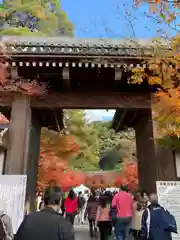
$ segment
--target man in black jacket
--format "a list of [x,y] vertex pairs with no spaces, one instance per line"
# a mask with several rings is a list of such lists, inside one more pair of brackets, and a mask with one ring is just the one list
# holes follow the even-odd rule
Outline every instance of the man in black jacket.
[[61,216],[58,212],[61,201],[62,195],[61,190],[59,187],[53,186],[55,187],[49,187],[45,192],[44,197],[44,201],[45,207],[42,211],[32,213],[27,216],[21,224],[14,238],[14,240],[73,240],[75,239],[74,232],[72,225]]

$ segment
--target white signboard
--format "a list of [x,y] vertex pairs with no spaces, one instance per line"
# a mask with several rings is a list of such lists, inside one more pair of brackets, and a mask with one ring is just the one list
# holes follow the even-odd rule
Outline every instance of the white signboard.
[[0,175],[0,211],[2,211],[8,214],[12,221],[13,230],[14,234],[17,232],[18,228],[22,221],[24,217],[25,193],[26,195],[26,182],[27,176],[25,175]]
[[171,213],[173,214],[176,219],[177,223],[178,230],[178,234],[173,234],[173,240],[180,240],[180,182],[176,181],[157,181],[156,183],[158,198],[159,204],[163,206],[165,208]]

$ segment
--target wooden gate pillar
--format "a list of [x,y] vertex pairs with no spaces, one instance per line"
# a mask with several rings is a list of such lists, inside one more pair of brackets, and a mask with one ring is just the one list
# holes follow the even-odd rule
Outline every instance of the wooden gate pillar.
[[18,95],[14,100],[12,105],[10,126],[9,129],[9,134],[6,163],[5,166],[5,173],[8,174],[18,175],[19,174],[27,174],[27,193],[26,200],[28,200],[30,204],[30,210],[34,210],[35,208],[36,189],[37,169],[37,165],[39,157],[40,145],[40,126],[33,111],[30,106],[30,97],[28,96]]
[[152,108],[142,110],[142,117],[135,129],[136,133],[136,144],[138,164],[139,178],[139,182],[140,188],[145,190],[149,193],[152,193],[156,191],[156,181],[172,181],[176,179],[175,175],[175,169],[173,155],[171,149],[167,149],[156,144],[154,127],[154,123],[152,119]]
[[138,164],[139,182],[140,188],[149,192],[154,192],[156,189],[155,183],[156,179],[156,168],[155,147],[153,130],[152,115],[151,109],[145,109],[147,110],[143,110],[143,114],[141,119],[136,127],[136,144],[137,154]]

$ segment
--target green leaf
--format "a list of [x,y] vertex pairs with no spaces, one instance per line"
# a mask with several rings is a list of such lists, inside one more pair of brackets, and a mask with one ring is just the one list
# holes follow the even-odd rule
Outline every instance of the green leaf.
[[159,15],[164,21],[166,19],[166,15],[162,13],[160,13]]
[[[0,4],[0,13],[1,21],[6,21],[4,15],[8,15],[8,25],[11,26],[7,29],[1,29],[0,32],[1,35],[5,34],[10,35],[24,35],[31,36],[29,35],[52,36],[64,35],[67,36],[74,36],[74,25],[69,20],[66,13],[60,8],[60,4],[58,0],[52,0],[51,2],[44,0],[43,1],[37,0],[24,0],[23,2],[19,0],[6,0],[4,4]],[[16,26],[19,26],[19,18],[14,14],[18,12],[23,13],[28,14],[26,13],[31,13],[34,17],[38,18],[36,25],[37,32],[32,32],[32,29],[29,29],[29,25],[25,26],[25,29],[19,28],[15,30]],[[50,2],[54,7],[54,9],[50,9]]]

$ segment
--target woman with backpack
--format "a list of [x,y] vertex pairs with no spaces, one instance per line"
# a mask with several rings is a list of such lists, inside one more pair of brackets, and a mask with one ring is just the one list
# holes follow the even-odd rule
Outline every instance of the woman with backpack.
[[100,240],[109,240],[107,239],[111,236],[112,230],[112,225],[110,217],[110,205],[108,203],[108,198],[106,196],[102,196],[101,198],[100,196],[100,204],[97,210],[96,217],[96,226],[99,227],[100,236]]

